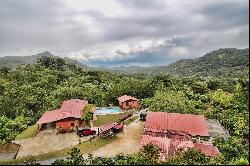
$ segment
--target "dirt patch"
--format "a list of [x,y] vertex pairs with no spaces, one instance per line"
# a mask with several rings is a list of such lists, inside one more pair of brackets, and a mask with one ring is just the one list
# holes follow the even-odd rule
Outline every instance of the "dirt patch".
[[23,139],[13,141],[13,142],[18,144],[21,145],[21,146],[17,155],[17,158],[20,157],[26,156],[33,155],[33,156],[42,154],[47,153],[58,150],[75,145],[79,143],[78,139],[79,137],[74,133],[69,133],[56,135],[54,132],[48,132],[44,131],[46,132],[40,132],[37,136],[33,138]]
[[3,153],[9,153],[16,152],[18,149],[20,145],[19,145],[12,143],[8,143],[6,144],[0,145],[0,154]]
[[19,149],[20,145],[19,145],[12,143],[8,143],[6,144],[0,145],[0,160],[5,160],[14,159]]
[[144,128],[143,122],[141,122],[138,120],[137,120],[133,122],[128,126],[124,126],[124,131],[121,133],[117,134],[118,139],[117,139],[109,144],[95,151],[93,151],[93,155],[97,156],[108,157],[114,156],[120,153],[129,154],[135,153],[139,151],[139,145],[142,133],[143,133],[143,126]]

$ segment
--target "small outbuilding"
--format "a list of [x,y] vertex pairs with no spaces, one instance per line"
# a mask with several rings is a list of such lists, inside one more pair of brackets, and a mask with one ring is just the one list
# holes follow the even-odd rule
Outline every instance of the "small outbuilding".
[[139,108],[139,103],[138,101],[135,97],[124,95],[119,97],[118,96],[119,106],[121,109],[128,109]]

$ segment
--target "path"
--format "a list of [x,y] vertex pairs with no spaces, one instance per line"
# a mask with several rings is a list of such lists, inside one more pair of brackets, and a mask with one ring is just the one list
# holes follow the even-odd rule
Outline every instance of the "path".
[[117,139],[101,148],[95,151],[93,151],[93,155],[96,156],[105,157],[109,157],[114,156],[120,153],[129,154],[135,153],[139,151],[139,145],[141,136],[143,132],[143,123],[138,120],[137,120],[133,122],[128,126],[124,126],[124,132],[117,134],[118,139]]

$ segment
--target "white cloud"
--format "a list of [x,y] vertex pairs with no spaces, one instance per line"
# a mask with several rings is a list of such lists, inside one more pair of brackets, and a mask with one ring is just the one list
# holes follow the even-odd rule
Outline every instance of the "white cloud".
[[134,41],[118,42],[106,44],[104,46],[104,44],[97,46],[92,47],[72,53],[69,55],[71,58],[86,62],[94,60],[98,60],[109,61],[126,58],[132,59],[138,54],[145,52],[153,52],[155,48],[156,49],[166,46],[171,46],[172,44],[166,39],[150,39],[148,40]]
[[64,5],[67,10],[77,12],[81,12],[91,10],[95,10],[100,12],[104,14],[109,17],[116,17],[119,15],[123,14],[124,10],[122,8],[116,0],[62,0]]
[[173,49],[172,48],[171,55],[177,57],[178,57],[178,56],[182,58],[186,58],[190,53],[187,48],[188,47],[177,47]]
[[92,36],[99,36],[99,37],[101,36],[103,32],[102,30],[92,17],[85,15],[75,15],[74,17],[73,15],[71,19],[78,23],[78,24],[83,26],[85,29],[84,28],[85,33],[86,33]]

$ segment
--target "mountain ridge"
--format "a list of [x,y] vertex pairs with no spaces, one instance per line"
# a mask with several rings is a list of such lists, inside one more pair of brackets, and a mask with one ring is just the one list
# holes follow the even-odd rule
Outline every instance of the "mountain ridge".
[[[88,68],[94,70],[102,70],[115,73],[124,74],[145,74],[154,75],[162,73],[174,75],[187,77],[188,76],[213,76],[217,77],[222,76],[232,76],[237,77],[241,76],[245,67],[249,66],[249,48],[240,49],[234,48],[219,48],[221,49],[211,51],[200,57],[192,59],[182,59],[175,62],[167,65],[147,67],[133,66],[124,66],[108,68],[104,67],[91,67],[84,64],[75,60],[66,57],[62,58],[68,63],[74,64],[79,67]],[[35,55],[25,56],[12,56],[0,57],[0,67],[6,66],[11,68],[16,67],[23,64],[34,64],[37,62],[37,58],[44,56],[59,58],[59,57],[52,54],[48,51],[46,51]]]
[[[37,63],[37,58],[44,56],[56,58],[62,58],[62,57],[57,56],[53,54],[48,51],[46,51],[34,55],[24,56],[10,56],[0,57],[0,68],[3,67],[7,67],[14,68],[24,64],[33,64]],[[79,67],[88,68],[88,66],[75,60],[71,59],[67,57],[65,57],[63,58],[67,63],[71,63],[74,64]]]
[[134,67],[119,67],[113,68],[114,72],[130,74],[138,73],[151,74],[153,75],[161,73],[165,73],[173,75],[182,76],[215,76],[217,77],[221,75],[226,76],[232,75],[233,76],[238,76],[242,74],[242,70],[249,65],[249,48],[240,49],[234,48],[219,48],[221,49],[211,51],[200,57],[192,59],[182,59],[170,64],[163,66],[141,67],[138,66]]

